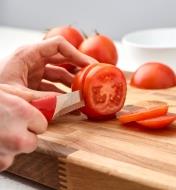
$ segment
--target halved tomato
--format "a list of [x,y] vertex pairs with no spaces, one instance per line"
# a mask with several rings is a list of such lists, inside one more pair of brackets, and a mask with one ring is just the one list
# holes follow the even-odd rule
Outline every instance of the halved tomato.
[[144,101],[140,102],[135,105],[128,105],[124,106],[124,107],[122,111],[118,113],[118,118],[121,123],[127,123],[131,122],[136,121],[147,119],[161,116],[166,114],[168,110],[168,106],[167,103],[159,101]]
[[140,66],[135,72],[132,76],[130,83],[133,87],[134,86],[138,88],[149,89],[162,89],[172,87],[176,85],[176,76],[174,71],[166,65],[162,63],[156,62],[149,62]]
[[81,89],[85,103],[85,106],[81,111],[88,116],[89,119],[95,119],[97,120],[102,119],[106,119],[115,116],[115,113],[121,109],[124,103],[126,95],[126,82],[125,78],[123,74],[119,69],[114,66],[106,64],[97,64],[93,66],[89,66],[76,76],[77,79],[75,79],[73,83],[72,89],[76,90]]
[[176,114],[169,114],[162,116],[149,119],[138,121],[136,122],[139,124],[145,127],[153,129],[158,129],[162,128],[167,127],[173,122],[176,120]]

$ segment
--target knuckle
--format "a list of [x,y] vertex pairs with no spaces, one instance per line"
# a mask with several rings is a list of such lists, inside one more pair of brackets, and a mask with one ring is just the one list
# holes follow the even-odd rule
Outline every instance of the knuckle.
[[66,41],[64,37],[60,35],[59,34],[56,38],[59,42],[63,42]]
[[34,151],[37,147],[37,143],[38,145],[37,140],[37,136],[34,135],[32,138],[28,138],[25,144],[25,146],[23,150],[23,153],[30,153]]
[[14,139],[13,140],[13,148],[16,152],[21,153],[29,153],[33,151],[37,148],[37,136],[31,133],[31,135],[29,136],[25,135],[21,136],[22,135],[16,135]]
[[29,45],[26,45],[22,46],[16,49],[14,53],[15,58],[16,57],[20,57],[20,56],[25,54],[27,49],[29,48]]
[[11,139],[12,143],[11,141],[12,145],[12,149],[16,151],[17,152],[22,152],[25,148],[27,139],[23,136],[20,134],[16,134],[15,136],[14,134],[12,141]]

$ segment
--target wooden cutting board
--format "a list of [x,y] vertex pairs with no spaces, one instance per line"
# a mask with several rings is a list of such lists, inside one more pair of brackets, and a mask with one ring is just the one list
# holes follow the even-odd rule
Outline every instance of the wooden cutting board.
[[[14,164],[9,171],[18,175],[32,180],[53,188],[61,190],[140,190],[167,189],[171,190],[176,189],[176,123],[166,129],[160,130],[145,130],[136,125],[122,126],[116,119],[105,122],[93,122],[89,121],[83,116],[78,116],[68,115],[61,118],[57,124],[50,125],[46,133],[39,136],[39,142],[38,149],[34,152],[28,155],[24,154],[17,157]],[[133,104],[138,101],[143,100],[158,100],[168,102],[170,112],[176,113],[176,87],[165,90],[140,90],[128,86],[128,91],[126,104]]]

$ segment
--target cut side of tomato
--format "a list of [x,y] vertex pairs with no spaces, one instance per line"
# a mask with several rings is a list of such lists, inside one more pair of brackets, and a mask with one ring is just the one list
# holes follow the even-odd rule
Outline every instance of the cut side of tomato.
[[86,107],[83,111],[88,117],[89,119],[98,118],[102,118],[103,116],[110,117],[120,110],[124,104],[125,99],[126,95],[126,81],[124,76],[122,72],[117,68],[113,66],[105,64],[106,65],[97,66],[91,69],[87,74],[83,82],[83,96],[86,103]]
[[162,128],[167,127],[176,120],[176,114],[171,114],[167,113],[169,114],[162,116],[149,119],[138,121],[136,122],[139,124],[145,127],[153,129],[158,129]]
[[121,123],[127,123],[135,121],[143,120],[147,119],[161,116],[166,114],[168,110],[168,106],[165,102],[157,101],[144,101],[140,102],[135,105],[128,105],[124,106],[124,107],[121,112],[118,113],[117,117]]
[[72,89],[73,91],[77,90],[81,90],[85,103],[85,107],[80,109],[82,112],[87,115],[89,119],[100,120],[108,119],[114,117],[116,112],[120,110],[122,107],[124,103],[126,95],[126,82],[125,78],[123,74],[119,69],[114,66],[106,64],[101,63],[99,64],[90,65],[77,74],[74,80],[72,85]]

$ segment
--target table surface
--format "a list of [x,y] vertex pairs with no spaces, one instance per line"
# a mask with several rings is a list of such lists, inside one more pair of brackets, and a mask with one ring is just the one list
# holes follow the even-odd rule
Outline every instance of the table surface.
[[[18,47],[22,45],[33,43],[35,43],[41,40],[44,32],[40,31],[36,31],[23,29],[12,28],[8,27],[0,26],[0,59],[10,54]],[[49,189],[42,186],[33,182],[21,178],[10,174],[5,173],[1,173],[3,174],[0,174],[0,190],[12,190],[10,189],[17,190],[15,189],[21,190],[25,189],[26,190],[42,190]],[[118,67],[119,67],[123,70],[133,71],[137,68],[132,67],[128,65],[128,62],[125,62],[125,55],[123,51],[122,45],[118,42],[114,43],[117,45],[119,56]]]

